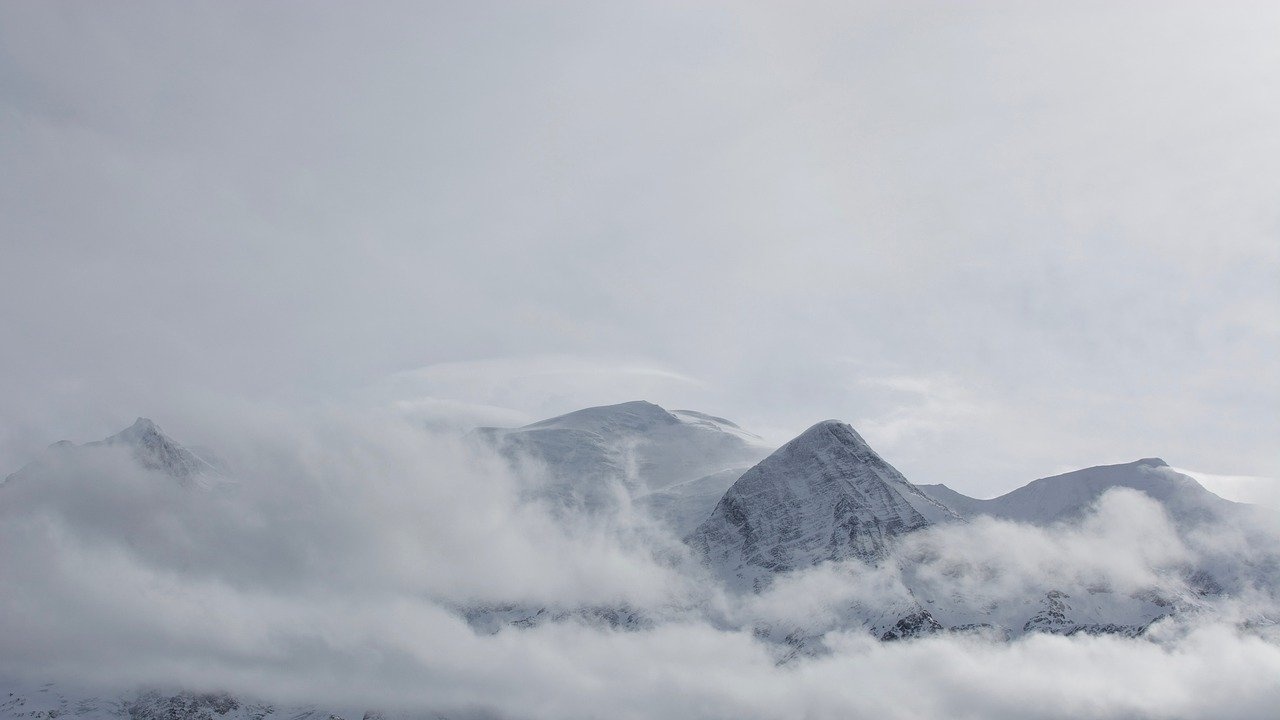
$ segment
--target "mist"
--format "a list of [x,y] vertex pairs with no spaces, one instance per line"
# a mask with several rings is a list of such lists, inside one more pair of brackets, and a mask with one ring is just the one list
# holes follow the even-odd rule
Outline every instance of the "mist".
[[[590,718],[607,706],[616,717],[923,717],[1259,717],[1280,698],[1275,573],[1247,574],[1220,599],[1161,621],[1139,638],[1029,635],[1008,640],[980,628],[889,644],[841,621],[852,605],[890,605],[909,596],[966,597],[974,604],[1009,602],[1049,590],[1085,595],[1102,587],[1119,601],[1151,589],[1184,589],[1187,566],[1225,556],[1249,568],[1277,563],[1280,539],[1265,527],[1203,536],[1176,530],[1158,503],[1135,491],[1113,490],[1080,522],[1042,528],[989,519],[930,528],[906,537],[893,562],[873,566],[850,560],[787,574],[759,594],[735,595],[720,588],[661,525],[624,503],[606,513],[572,513],[529,497],[541,479],[532,465],[522,473],[465,434],[430,429],[400,408],[281,412],[279,408],[226,426],[222,462],[235,472],[197,489],[144,470],[113,448],[48,464],[40,477],[6,482],[0,506],[2,676],[30,684],[59,680],[65,687],[224,690],[275,702],[467,717]],[[467,623],[466,606],[549,608],[554,619],[526,628],[483,629]],[[635,629],[617,629],[571,611],[594,606],[624,607],[645,617]],[[777,638],[802,627],[818,640],[797,656]]]
[[[73,706],[36,706],[58,692],[107,698],[144,688],[214,692],[344,717],[557,718],[1262,718],[1280,708],[1280,453],[1280,205],[1280,4],[1263,2],[724,2],[182,2],[0,2],[0,478],[18,472],[0,487],[0,680],[16,690],[0,711],[45,720]],[[1067,470],[1160,456],[1226,499],[1259,504],[1225,524],[1188,526],[1141,492],[1114,489],[1069,522],[1036,526],[977,516],[901,536],[881,562],[845,560],[779,574],[756,593],[732,593],[622,476],[603,478],[600,508],[567,508],[548,499],[557,468],[493,451],[473,432],[636,399],[731,419],[771,448],[827,417],[849,422],[908,479],[987,499]],[[125,447],[69,448],[116,432],[147,416],[221,468],[188,483],[142,467]],[[949,630],[885,642],[867,613],[893,620],[920,607]],[[1035,612],[1050,623],[1060,597],[1094,619],[1073,635],[1025,630]],[[1107,617],[1155,614],[1152,623],[1106,635]]]

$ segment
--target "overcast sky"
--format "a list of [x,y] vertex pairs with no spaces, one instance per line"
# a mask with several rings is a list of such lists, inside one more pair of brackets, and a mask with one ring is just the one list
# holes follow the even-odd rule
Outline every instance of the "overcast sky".
[[96,440],[147,414],[183,440],[201,441],[202,419],[223,403],[401,403],[418,411],[511,423],[635,397],[725,415],[779,443],[825,417],[848,420],[911,479],[988,495],[1064,469],[1157,455],[1177,466],[1229,476],[1280,477],[1280,5],[1273,3],[343,3],[6,3],[0,17],[0,475],[56,439]]

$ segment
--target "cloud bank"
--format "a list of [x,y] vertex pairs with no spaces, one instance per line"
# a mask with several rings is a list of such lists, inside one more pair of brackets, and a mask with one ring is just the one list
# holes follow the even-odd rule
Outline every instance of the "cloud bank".
[[[1177,533],[1157,505],[1135,492],[1111,492],[1080,525],[1034,528],[995,520],[935,528],[907,537],[898,566],[830,565],[785,577],[759,596],[727,596],[708,583],[677,542],[625,506],[614,517],[568,516],[520,499],[538,478],[513,475],[505,464],[455,435],[428,431],[396,412],[348,411],[245,417],[224,431],[233,479],[198,491],[140,470],[123,454],[70,459],[0,488],[0,638],[0,676],[114,689],[143,685],[226,690],[276,701],[464,717],[568,718],[746,717],[753,718],[876,716],[890,718],[1266,717],[1280,699],[1280,645],[1266,618],[1276,619],[1275,586],[1276,539],[1261,530],[1203,537]],[[1177,591],[1187,563],[1212,561],[1216,553],[1263,569],[1243,578],[1220,605],[1158,624],[1141,638],[1029,635],[1007,642],[978,630],[886,644],[840,622],[850,606],[900,600],[906,586],[979,604],[1006,604],[1052,588],[1080,594],[1104,585],[1116,598],[1154,587]],[[467,625],[459,607],[503,603],[556,608],[627,605],[651,621],[639,630],[621,630],[573,617],[489,634]],[[815,651],[791,657],[759,631],[785,633],[795,627],[820,636]]]

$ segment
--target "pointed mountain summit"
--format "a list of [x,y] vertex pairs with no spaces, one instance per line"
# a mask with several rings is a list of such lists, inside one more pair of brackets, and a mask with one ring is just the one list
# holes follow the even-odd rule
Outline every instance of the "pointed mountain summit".
[[216,466],[163,433],[159,427],[149,419],[139,417],[131,426],[102,440],[78,445],[65,440],[50,445],[43,455],[8,477],[5,482],[16,478],[39,475],[50,464],[70,453],[79,458],[102,448],[120,447],[128,449],[134,461],[143,468],[163,473],[184,482],[195,482],[205,477],[212,477],[220,474]]
[[214,466],[163,433],[155,423],[147,418],[139,417],[130,427],[101,441],[86,444],[85,447],[106,446],[126,446],[131,449],[134,459],[142,466],[148,469],[159,471],[181,480],[186,480],[198,475],[215,473]]
[[138,417],[131,426],[101,441],[107,443],[123,443],[140,441],[150,436],[158,436],[162,434],[158,426],[150,418]]
[[874,562],[884,558],[892,538],[935,523],[960,519],[953,511],[920,491],[880,457],[850,425],[832,419],[816,424],[747,471],[725,494],[708,517],[686,540],[730,586],[761,588],[774,573],[812,566],[824,561],[853,558]]

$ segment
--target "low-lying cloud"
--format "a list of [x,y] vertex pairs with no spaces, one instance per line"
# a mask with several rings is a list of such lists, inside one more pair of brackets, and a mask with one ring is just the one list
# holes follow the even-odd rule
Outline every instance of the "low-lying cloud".
[[[1179,532],[1154,502],[1132,491],[1110,492],[1080,524],[1038,528],[987,519],[908,535],[895,561],[883,565],[831,564],[783,577],[758,596],[731,597],[712,586],[677,540],[625,505],[608,517],[568,515],[523,499],[531,481],[463,437],[427,432],[391,413],[276,414],[270,424],[249,418],[220,436],[239,440],[221,449],[234,477],[198,490],[138,469],[122,450],[70,455],[0,489],[0,676],[116,690],[144,685],[226,690],[280,702],[317,703],[339,708],[526,718],[1043,717],[1265,717],[1280,701],[1280,646],[1266,619],[1275,617],[1274,571],[1274,536],[1253,529],[1235,538]],[[1140,638],[1031,635],[1005,641],[979,630],[887,644],[844,622],[850,607],[891,604],[927,594],[941,606],[951,598],[1001,606],[1054,589],[1126,598],[1154,587],[1173,594],[1186,589],[1188,567],[1242,553],[1249,568],[1216,606],[1157,624]],[[625,631],[571,617],[489,634],[469,626],[458,608],[505,604],[532,608],[629,607],[649,620],[641,630]],[[819,637],[809,650],[791,658],[770,638],[796,627]]]

